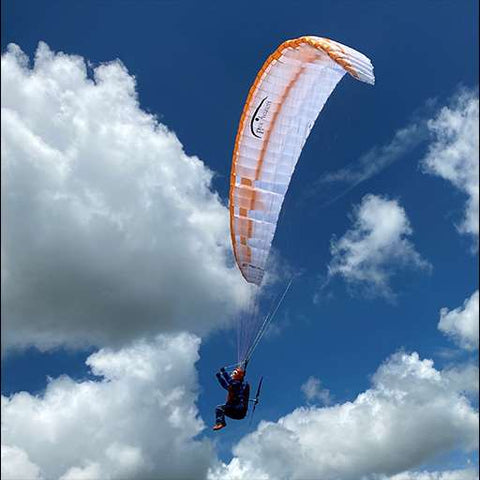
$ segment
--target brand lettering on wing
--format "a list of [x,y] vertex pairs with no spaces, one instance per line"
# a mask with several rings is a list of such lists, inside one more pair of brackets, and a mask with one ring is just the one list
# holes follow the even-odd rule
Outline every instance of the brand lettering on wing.
[[257,138],[262,138],[265,132],[265,129],[269,113],[271,108],[272,102],[268,100],[268,97],[264,97],[259,104],[254,113],[251,120],[250,125],[251,133]]

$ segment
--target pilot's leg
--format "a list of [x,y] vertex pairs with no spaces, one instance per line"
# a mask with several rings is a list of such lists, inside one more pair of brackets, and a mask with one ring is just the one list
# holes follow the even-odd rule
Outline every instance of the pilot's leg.
[[216,422],[213,428],[214,430],[218,430],[226,426],[225,417],[225,405],[218,405],[215,410]]

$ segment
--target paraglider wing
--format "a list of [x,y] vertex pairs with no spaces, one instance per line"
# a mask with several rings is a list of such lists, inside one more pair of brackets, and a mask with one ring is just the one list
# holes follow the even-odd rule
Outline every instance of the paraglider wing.
[[316,119],[334,88],[346,72],[361,81],[374,84],[373,66],[366,56],[342,44],[325,38],[306,36],[284,42],[267,60],[259,72],[249,93],[242,114],[235,142],[232,164],[230,187],[230,218],[231,236],[234,253],[239,268],[247,282],[257,285],[261,284],[280,211],[295,167],[305,142]]

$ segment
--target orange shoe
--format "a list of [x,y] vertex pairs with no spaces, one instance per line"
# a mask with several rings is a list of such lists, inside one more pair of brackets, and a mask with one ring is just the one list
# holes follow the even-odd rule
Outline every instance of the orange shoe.
[[214,425],[213,428],[214,431],[219,430],[225,427],[226,425],[227,424],[218,423]]

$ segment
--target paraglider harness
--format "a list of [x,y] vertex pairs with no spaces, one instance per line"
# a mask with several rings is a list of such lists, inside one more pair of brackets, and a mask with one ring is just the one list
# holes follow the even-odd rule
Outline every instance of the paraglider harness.
[[234,380],[223,367],[216,375],[217,378],[222,387],[227,390],[228,393],[226,402],[222,409],[225,415],[233,419],[243,419],[247,415],[250,392],[250,386],[247,381],[244,385],[243,380]]
[[[227,371],[222,367],[216,375],[217,378],[222,387],[226,389],[228,393],[226,404],[221,406],[217,407],[217,413],[221,413],[230,418],[238,420],[244,419],[247,415],[249,403],[253,402],[253,408],[250,420],[251,423],[255,409],[259,401],[259,397],[263,380],[261,376],[254,400],[250,398],[250,386],[247,381],[244,386],[242,381],[232,379]],[[248,362],[243,362],[241,366],[246,375],[246,367]]]

